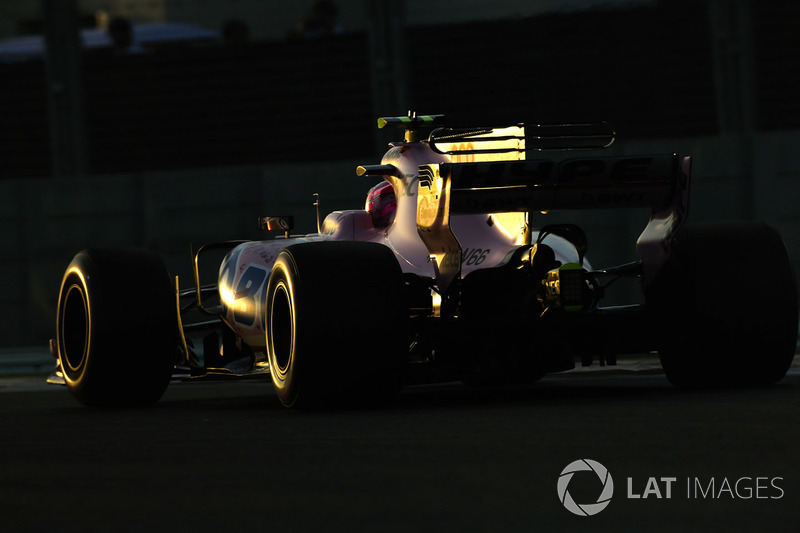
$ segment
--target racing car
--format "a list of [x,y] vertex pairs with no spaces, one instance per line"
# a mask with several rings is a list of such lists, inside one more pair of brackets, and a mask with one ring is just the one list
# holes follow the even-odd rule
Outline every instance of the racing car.
[[[258,226],[282,233],[266,240],[209,243],[192,252],[192,280],[187,286],[168,274],[163,261],[153,252],[137,249],[89,249],[78,252],[65,271],[58,298],[56,336],[50,347],[57,359],[57,376],[83,405],[110,407],[145,406],[157,402],[173,379],[197,380],[226,377],[270,379],[283,406],[371,405],[393,399],[404,384],[459,380],[473,386],[533,383],[544,375],[594,363],[614,365],[617,355],[658,352],[667,378],[678,387],[696,388],[768,385],[783,379],[794,357],[799,322],[794,274],[782,238],[772,227],[750,221],[687,225],[691,158],[677,155],[596,156],[616,135],[608,123],[497,126],[468,128],[447,127],[444,115],[410,115],[379,118],[378,127],[403,129],[403,141],[393,142],[379,164],[358,166],[356,174],[379,182],[369,192],[364,209],[335,211],[321,218],[317,201],[317,233],[294,235],[292,216],[262,216]],[[652,213],[637,242],[638,261],[595,269],[587,258],[588,238],[577,224],[548,222],[548,213],[557,211],[646,208]],[[624,278],[641,290],[641,301],[614,306],[604,304],[606,288]],[[201,268],[214,253],[223,259],[214,262],[216,284],[201,284]],[[541,157],[555,150],[570,157]]]

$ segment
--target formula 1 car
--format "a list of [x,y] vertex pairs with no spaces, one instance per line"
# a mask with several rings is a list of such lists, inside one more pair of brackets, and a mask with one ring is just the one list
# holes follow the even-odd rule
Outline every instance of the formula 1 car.
[[[546,374],[572,369],[576,362],[614,364],[617,354],[658,352],[667,378],[678,387],[752,386],[775,383],[785,375],[795,353],[798,319],[795,279],[780,234],[764,224],[741,222],[686,225],[691,159],[676,154],[552,159],[527,157],[548,150],[599,149],[613,143],[615,133],[608,123],[462,128],[445,128],[442,115],[411,115],[378,119],[379,127],[403,127],[405,140],[393,143],[379,165],[358,166],[357,175],[382,178],[370,191],[364,210],[336,211],[317,221],[319,232],[293,237],[291,216],[260,217],[259,226],[286,232],[273,240],[208,243],[193,254],[193,285],[183,290],[177,277],[172,282],[160,257],[143,250],[92,249],[78,252],[64,274],[58,302],[56,339],[51,344],[66,385],[79,402],[93,406],[139,406],[156,403],[176,374],[189,378],[269,376],[279,399],[286,407],[376,403],[391,399],[405,383],[459,380],[472,385],[530,383]],[[587,259],[586,233],[575,224],[540,224],[551,210],[613,209],[650,207],[652,214],[637,243],[640,261],[594,270]],[[604,307],[604,290],[619,279],[633,280],[641,289],[644,302]],[[221,258],[216,285],[201,285],[200,264],[214,249]]]

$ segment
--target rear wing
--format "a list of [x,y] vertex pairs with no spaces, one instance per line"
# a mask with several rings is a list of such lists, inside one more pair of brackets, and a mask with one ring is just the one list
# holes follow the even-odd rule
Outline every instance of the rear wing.
[[670,240],[687,216],[690,167],[690,158],[671,155],[578,158],[557,162],[545,159],[462,163],[448,163],[421,166],[417,200],[417,229],[431,256],[443,305],[448,305],[447,296],[460,277],[462,247],[450,227],[450,215],[508,212],[529,212],[569,209],[652,208],[651,220],[636,243],[642,258],[646,285],[651,281],[668,256]]
[[524,153],[530,151],[600,149],[610,146],[615,141],[615,132],[611,124],[603,121],[593,123],[561,124],[527,124],[521,123],[513,126],[458,129],[441,127],[432,131],[428,138],[428,144],[435,152],[453,156],[502,154],[515,153],[522,154],[520,158],[524,158]]
[[673,195],[680,163],[677,155],[569,159],[558,163],[544,159],[428,165],[420,169],[421,182],[432,183],[436,180],[449,181],[451,193],[449,210],[451,214],[475,214],[482,213],[547,211],[557,209],[579,209],[657,207],[668,205]]

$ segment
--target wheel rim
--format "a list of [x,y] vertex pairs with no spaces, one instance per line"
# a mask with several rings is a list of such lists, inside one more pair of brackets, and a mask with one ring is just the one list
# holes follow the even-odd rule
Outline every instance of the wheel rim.
[[270,346],[274,361],[280,374],[284,376],[288,373],[291,365],[294,345],[294,312],[288,288],[282,279],[276,285],[273,294],[270,318]]
[[72,283],[66,291],[61,314],[60,341],[60,354],[64,370],[73,373],[80,372],[85,363],[88,352],[90,335],[90,321],[88,303],[82,285]]

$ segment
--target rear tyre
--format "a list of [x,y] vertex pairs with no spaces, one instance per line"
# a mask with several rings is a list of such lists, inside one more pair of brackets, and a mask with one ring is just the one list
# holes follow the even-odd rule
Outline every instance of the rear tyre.
[[647,303],[657,335],[662,366],[669,381],[679,387],[699,388],[722,386],[752,386],[772,384],[784,377],[794,357],[798,330],[798,306],[795,279],[785,246],[776,230],[763,224],[743,222],[698,224],[683,228],[673,241],[669,260],[647,292]]
[[169,277],[161,259],[150,251],[94,249],[81,251],[75,256],[64,274],[58,301],[56,342],[59,359],[67,386],[76,399],[85,405],[99,407],[130,407],[151,405],[161,397],[169,382],[175,361],[178,329],[174,298]]
[[296,244],[288,247],[280,253],[273,267],[267,287],[266,302],[266,343],[272,381],[278,397],[284,406],[310,408],[359,404],[370,405],[388,400],[398,392],[408,348],[406,325],[408,317],[400,268],[392,252],[382,244],[358,242],[316,242]]

